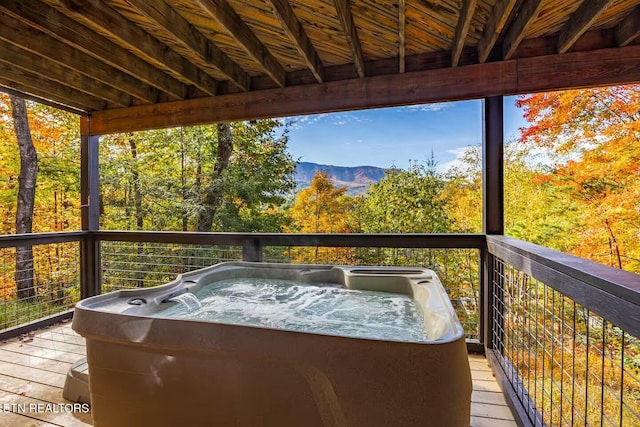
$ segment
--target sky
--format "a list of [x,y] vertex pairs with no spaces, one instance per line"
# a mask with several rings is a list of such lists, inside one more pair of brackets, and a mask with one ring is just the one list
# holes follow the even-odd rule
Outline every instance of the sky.
[[[457,156],[468,146],[481,144],[482,138],[482,102],[477,100],[400,107],[300,116],[287,120],[292,121],[289,136],[289,150],[295,160],[341,166],[375,166],[385,168],[393,166],[407,168],[412,160],[420,162],[430,158],[432,151],[440,170],[445,170],[456,161]],[[527,125],[520,110],[515,105],[516,97],[504,97],[505,141],[519,136],[519,128]]]

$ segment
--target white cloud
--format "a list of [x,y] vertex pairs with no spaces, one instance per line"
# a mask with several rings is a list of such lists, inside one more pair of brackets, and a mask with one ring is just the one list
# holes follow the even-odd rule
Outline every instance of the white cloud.
[[449,103],[433,103],[429,104],[414,105],[406,107],[401,107],[397,110],[400,112],[406,111],[417,112],[438,112],[450,107],[453,104]]

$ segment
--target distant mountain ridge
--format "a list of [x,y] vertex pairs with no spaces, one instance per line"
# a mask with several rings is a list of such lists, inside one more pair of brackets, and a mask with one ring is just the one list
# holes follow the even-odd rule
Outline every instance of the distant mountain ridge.
[[326,172],[328,176],[333,182],[336,187],[347,186],[347,193],[353,196],[363,194],[371,185],[380,181],[384,176],[386,169],[372,166],[364,166],[348,167],[329,165],[325,165],[308,162],[298,162],[296,168],[295,179],[297,186],[297,192],[310,186],[310,182],[318,172]]

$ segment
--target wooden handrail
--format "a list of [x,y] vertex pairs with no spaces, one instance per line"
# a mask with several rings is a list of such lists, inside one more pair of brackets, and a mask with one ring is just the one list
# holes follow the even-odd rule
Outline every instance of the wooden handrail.
[[70,232],[58,232],[36,233],[0,235],[0,248],[14,247],[24,245],[29,245],[34,246],[38,245],[60,243],[82,241],[87,235],[87,231],[74,231]]
[[640,275],[618,269],[505,236],[494,236],[486,235],[488,253],[499,258],[532,277],[573,300],[636,337],[640,337]]

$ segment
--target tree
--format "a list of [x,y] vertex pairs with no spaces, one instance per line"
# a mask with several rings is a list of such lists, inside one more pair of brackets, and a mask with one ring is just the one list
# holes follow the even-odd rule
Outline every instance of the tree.
[[[307,233],[347,233],[351,231],[350,216],[354,203],[354,199],[346,194],[347,188],[343,187],[336,188],[326,172],[317,172],[310,183],[310,187],[303,189],[298,195],[294,204],[289,211],[292,221],[291,231]],[[321,258],[323,263],[344,263],[353,256],[350,249],[340,249],[320,248],[316,247],[312,258],[306,255],[306,251],[298,251],[298,260],[318,262]]]
[[579,206],[581,217],[574,232],[579,236],[572,251],[576,255],[635,272],[640,271],[640,246],[637,242],[637,237],[640,233],[640,179],[640,85],[623,86],[536,94],[521,97],[517,104],[525,109],[525,118],[531,123],[522,133],[521,142],[534,144],[549,150],[554,161],[554,171],[547,178],[552,185],[564,190],[567,200]]
[[[101,147],[101,193],[104,198],[105,213],[102,218],[105,228],[137,229],[139,222],[137,212],[141,212],[145,229],[166,230],[231,231],[281,231],[287,217],[281,209],[294,185],[293,178],[295,163],[287,151],[287,132],[278,120],[259,120],[255,122],[240,122],[225,124],[140,132],[129,135],[106,136]],[[135,141],[135,152],[131,148],[131,140]]]
[[292,230],[307,233],[343,233],[349,231],[349,215],[352,205],[353,199],[346,194],[347,188],[343,187],[336,188],[326,172],[317,172],[310,183],[310,187],[303,189],[298,195],[294,204],[289,211],[293,222]]
[[453,223],[447,212],[447,206],[449,202],[444,192],[445,181],[437,170],[433,159],[421,164],[415,163],[407,170],[392,169],[386,172],[382,180],[370,187],[368,191],[357,206],[356,216],[362,231],[368,233],[442,233],[451,231]]
[[217,155],[210,182],[205,195],[204,201],[197,223],[197,231],[211,231],[216,213],[222,204],[222,200],[224,195],[224,183],[223,178],[229,166],[233,149],[233,137],[230,123],[221,123],[217,125]]
[[[24,99],[10,96],[14,126],[20,154],[20,173],[18,179],[19,187],[18,191],[15,228],[17,234],[31,233],[33,229],[33,218],[38,162],[37,154],[33,142]],[[15,276],[18,300],[31,298],[35,295],[33,251],[31,246],[21,246],[16,248],[16,271]]]

